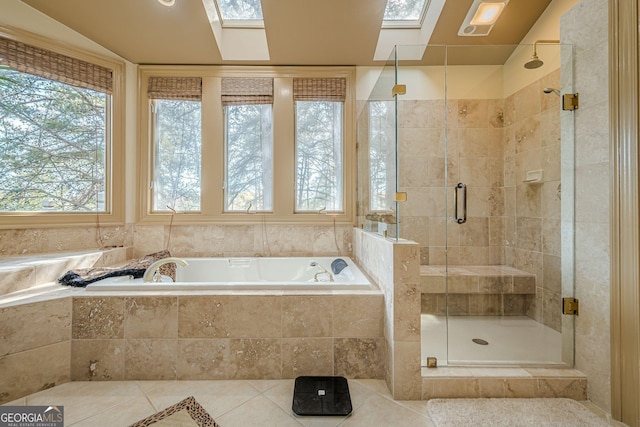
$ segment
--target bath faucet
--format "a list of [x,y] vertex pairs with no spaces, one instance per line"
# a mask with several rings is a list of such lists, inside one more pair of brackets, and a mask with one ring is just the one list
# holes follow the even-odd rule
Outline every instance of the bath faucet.
[[330,282],[334,282],[334,278],[332,274],[328,271],[321,265],[314,261],[310,263],[311,268],[312,267],[317,267],[323,270],[319,272],[314,275],[314,280],[315,282],[319,282],[318,276],[322,274],[324,274],[328,275],[329,279]]
[[184,260],[179,258],[173,257],[167,257],[154,262],[147,268],[143,276],[143,283],[156,283],[161,282],[161,276],[159,272],[159,269],[162,265],[170,263],[175,263],[185,267],[189,264]]

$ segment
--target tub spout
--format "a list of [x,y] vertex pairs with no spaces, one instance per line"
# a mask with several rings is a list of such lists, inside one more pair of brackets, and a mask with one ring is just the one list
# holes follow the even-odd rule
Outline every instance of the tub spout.
[[317,267],[323,270],[319,272],[314,275],[314,281],[316,282],[320,282],[318,276],[327,274],[326,275],[330,278],[329,279],[330,282],[334,282],[334,278],[332,274],[328,271],[320,264],[314,261],[310,263],[311,268],[312,267]]
[[154,262],[147,268],[143,276],[143,283],[157,283],[161,281],[161,276],[159,272],[159,269],[162,265],[170,263],[175,263],[185,267],[189,264],[184,260],[179,258],[173,257],[167,257]]

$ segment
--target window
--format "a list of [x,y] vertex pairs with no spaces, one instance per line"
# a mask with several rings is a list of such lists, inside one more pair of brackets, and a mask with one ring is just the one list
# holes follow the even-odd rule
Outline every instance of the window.
[[392,27],[410,27],[408,28],[420,27],[424,19],[427,7],[427,0],[388,0],[385,10],[383,20],[383,27],[389,28]]
[[290,224],[294,223],[321,224],[332,223],[353,224],[355,216],[355,108],[350,83],[354,79],[355,69],[351,67],[277,67],[163,66],[141,65],[139,69],[140,129],[139,200],[137,218],[140,223],[165,224],[171,221],[175,224],[225,223],[230,224]]
[[113,137],[120,134],[115,131],[113,105],[114,90],[119,93],[119,86],[114,83],[115,69],[74,58],[8,38],[0,37],[0,171],[0,213],[10,215],[17,213],[29,223],[29,214],[47,215],[48,220],[40,219],[40,223],[47,221],[60,222],[52,219],[58,214],[69,214],[98,213],[114,219],[121,206],[114,206],[113,191],[121,180],[113,176],[115,153],[119,152],[119,144],[113,144]]
[[243,26],[254,26],[263,27],[263,18],[260,0],[213,0],[215,3],[222,22],[222,26],[240,27]]
[[225,211],[271,211],[273,207],[273,147],[272,124],[273,78],[222,78],[222,103],[224,110],[225,144]]
[[395,119],[393,102],[385,101],[373,101],[368,103],[369,121],[369,162],[370,168],[369,172],[370,180],[370,209],[374,211],[389,210],[393,204],[393,200],[395,179],[395,146],[394,125]]
[[312,79],[301,78],[293,80],[296,120],[296,211],[342,211],[343,143],[343,104],[345,96],[346,86],[344,79]]
[[151,100],[154,119],[153,125],[154,154],[154,174],[152,183],[153,191],[153,211],[165,211],[172,210],[187,212],[200,210],[201,172],[201,78],[152,77],[149,81],[148,96]]

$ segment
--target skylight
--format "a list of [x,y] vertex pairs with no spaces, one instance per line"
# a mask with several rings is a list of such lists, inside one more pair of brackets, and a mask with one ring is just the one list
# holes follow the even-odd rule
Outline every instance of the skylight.
[[401,27],[416,28],[420,27],[424,18],[425,12],[427,8],[427,0],[387,0],[383,21],[383,28],[401,28]]
[[260,0],[214,0],[220,16],[223,27],[231,26],[232,27],[263,27],[263,18]]

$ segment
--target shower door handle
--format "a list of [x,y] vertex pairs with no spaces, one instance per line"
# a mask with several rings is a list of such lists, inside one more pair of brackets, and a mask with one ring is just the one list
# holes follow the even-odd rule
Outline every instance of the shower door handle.
[[[454,219],[456,223],[461,224],[465,223],[467,219],[467,187],[464,183],[459,183],[455,186],[454,199]],[[459,213],[459,192],[460,188],[462,191],[462,213],[460,217]]]

